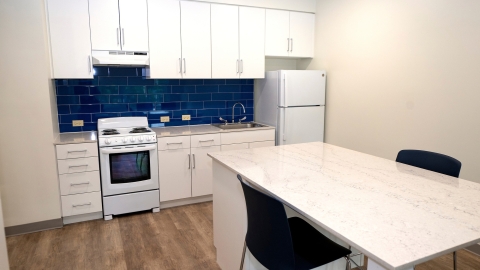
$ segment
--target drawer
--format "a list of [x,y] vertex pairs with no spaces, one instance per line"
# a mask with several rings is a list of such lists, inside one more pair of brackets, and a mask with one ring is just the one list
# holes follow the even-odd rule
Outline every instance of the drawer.
[[191,136],[191,147],[194,148],[204,147],[213,146],[217,146],[221,144],[220,141],[220,134],[206,134],[204,135],[195,135]]
[[239,150],[248,149],[249,147],[249,143],[241,143],[239,144],[233,144],[225,145],[221,145],[221,151]]
[[71,159],[59,160],[57,161],[58,165],[58,171],[61,176],[61,174],[74,173],[92,171],[98,171],[99,169],[99,161],[98,157],[90,157],[88,158],[83,158]]
[[84,172],[67,174],[63,174],[59,176],[60,182],[60,187],[61,195],[67,195],[84,193],[91,192],[100,191],[100,175],[99,171],[93,171],[89,172]]
[[249,143],[249,147],[250,149],[254,148],[258,148],[265,147],[275,146],[275,141],[264,141],[260,142],[257,142]]
[[158,151],[163,150],[182,149],[186,149],[190,148],[190,136],[176,136],[174,137],[170,137],[158,138]]
[[98,156],[98,148],[96,143],[80,143],[82,144],[77,144],[57,145],[56,147],[57,159],[68,159],[81,158]]
[[246,143],[252,142],[267,141],[275,141],[275,129],[271,129],[269,130],[246,131],[239,132],[235,132],[221,133],[221,145],[227,144]]
[[77,215],[98,212],[102,211],[102,200],[101,192],[92,192],[90,193],[86,193],[73,195],[63,196],[61,197],[62,205],[62,216],[64,217]]

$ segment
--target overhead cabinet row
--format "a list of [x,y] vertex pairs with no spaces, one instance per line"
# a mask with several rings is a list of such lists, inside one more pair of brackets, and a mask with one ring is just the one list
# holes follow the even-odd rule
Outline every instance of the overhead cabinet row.
[[93,78],[93,65],[100,64],[99,57],[111,55],[144,55],[149,68],[148,73],[149,78],[264,78],[265,57],[313,57],[314,14],[229,5],[213,4],[203,2],[166,0],[47,0],[50,39],[54,78]]

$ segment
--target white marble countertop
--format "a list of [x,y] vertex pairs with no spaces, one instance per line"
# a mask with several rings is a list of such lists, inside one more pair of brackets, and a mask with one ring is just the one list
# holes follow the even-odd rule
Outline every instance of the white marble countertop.
[[[178,126],[170,127],[150,128],[156,133],[158,138],[162,137],[183,136],[207,134],[217,133],[236,132],[252,131],[270,129],[275,129],[275,127],[266,125],[264,127],[237,129],[224,130],[219,128],[212,125],[193,125],[191,126]],[[96,131],[91,131],[89,132],[82,132],[60,133],[54,141],[54,145],[65,144],[85,143],[92,142],[96,142],[97,140]]]
[[480,241],[480,184],[444,175],[343,148],[318,142],[312,143],[211,153],[209,156],[238,173],[255,186],[265,190],[286,204],[344,241],[350,244],[387,269],[406,269],[436,257],[471,245]]

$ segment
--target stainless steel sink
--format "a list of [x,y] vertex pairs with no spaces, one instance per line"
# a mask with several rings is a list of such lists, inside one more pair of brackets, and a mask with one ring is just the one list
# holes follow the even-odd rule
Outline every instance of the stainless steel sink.
[[254,122],[251,122],[247,123],[236,123],[218,124],[214,124],[212,125],[221,129],[246,129],[264,127],[268,127],[265,125],[259,124]]

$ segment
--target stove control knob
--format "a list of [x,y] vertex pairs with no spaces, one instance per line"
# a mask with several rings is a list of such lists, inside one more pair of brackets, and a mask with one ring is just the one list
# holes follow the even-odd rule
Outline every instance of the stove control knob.
[[138,139],[139,142],[141,142],[145,139],[144,138],[143,136],[139,136]]
[[151,139],[150,136],[147,136],[146,139],[148,141],[152,140]]
[[110,139],[106,138],[108,139],[105,139],[105,144],[109,145],[111,143]]
[[121,140],[125,143],[128,141],[127,137],[125,137]]
[[136,138],[134,137],[130,137],[130,141],[133,142],[135,142]]

